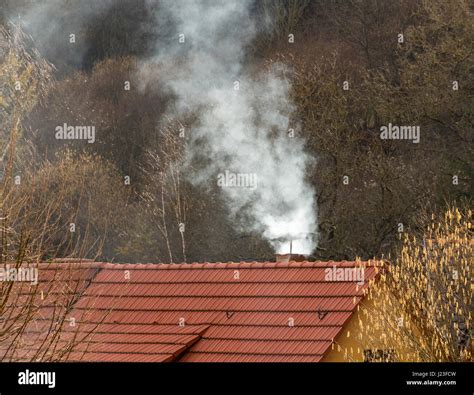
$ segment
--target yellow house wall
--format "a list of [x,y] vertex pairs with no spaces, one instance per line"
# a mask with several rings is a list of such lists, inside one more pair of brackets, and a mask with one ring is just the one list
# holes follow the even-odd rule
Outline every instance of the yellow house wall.
[[[334,347],[329,350],[322,360],[322,362],[364,362],[364,349],[374,348],[374,344],[365,343],[364,340],[356,339],[359,332],[359,317],[361,318],[363,326],[367,327],[367,320],[362,313],[362,308],[367,308],[371,309],[373,303],[369,298],[365,298],[361,303],[360,310],[355,312],[348,321],[339,335],[336,337]],[[399,347],[395,352],[397,357],[397,361],[403,362],[405,361],[401,355],[406,355],[409,350],[404,350]],[[386,318],[395,319],[395,315],[393,311],[386,311]],[[382,333],[381,329],[378,334],[375,332],[375,338],[379,338]],[[345,348],[348,353],[348,358],[344,358]]]
[[[360,362],[364,362],[363,350],[361,347],[361,342],[356,340],[356,336],[358,332],[358,317],[363,315],[361,315],[360,311],[354,313],[344,327],[340,334],[336,338],[332,349],[326,354],[322,360],[322,362],[346,362],[351,361]],[[344,358],[344,349],[347,349],[352,359]],[[351,333],[349,337],[347,336],[348,332]],[[350,354],[351,348],[353,353]]]

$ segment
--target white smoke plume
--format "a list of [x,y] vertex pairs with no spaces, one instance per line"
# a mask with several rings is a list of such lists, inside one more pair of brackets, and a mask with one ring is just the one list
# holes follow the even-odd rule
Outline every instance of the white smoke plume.
[[[217,182],[217,175],[227,171],[236,174],[257,174],[257,188],[225,187],[221,188],[233,219],[240,218],[242,230],[259,232],[270,242],[277,253],[288,253],[291,240],[294,253],[310,254],[316,246],[316,210],[313,191],[305,179],[305,171],[312,159],[305,153],[303,143],[297,134],[293,138],[289,136],[289,128],[298,129],[297,125],[289,123],[294,107],[289,99],[290,82],[285,78],[286,66],[276,63],[264,73],[250,73],[245,67],[245,48],[255,36],[257,30],[250,14],[251,2],[243,0],[221,0],[183,1],[165,0],[160,3],[160,12],[157,16],[157,24],[174,23],[176,39],[166,44],[157,44],[157,56],[152,60],[168,88],[178,97],[173,116],[178,117],[188,112],[196,112],[200,121],[192,128],[188,145],[190,160],[201,155],[210,159],[193,176],[194,183],[207,184]],[[152,69],[148,64],[144,69],[142,77]]]

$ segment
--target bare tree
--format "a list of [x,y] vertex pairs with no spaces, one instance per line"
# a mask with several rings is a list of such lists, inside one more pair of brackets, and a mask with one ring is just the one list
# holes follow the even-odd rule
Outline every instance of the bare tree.
[[[80,266],[51,263],[59,254],[80,257],[99,254],[103,244],[103,239],[91,239],[89,223],[84,224],[82,232],[72,232],[69,226],[76,223],[80,204],[64,207],[71,192],[69,185],[64,178],[57,183],[44,182],[53,174],[50,163],[38,162],[21,136],[21,120],[44,97],[50,78],[50,66],[40,59],[30,55],[23,45],[26,36],[15,26],[13,36],[5,30],[0,31],[5,50],[1,59],[0,67],[2,76],[1,97],[2,109],[10,118],[3,118],[6,134],[4,138],[3,173],[0,182],[0,298],[0,360],[5,361],[42,361],[61,360],[78,340],[74,318],[70,316],[76,301],[94,275],[94,270],[81,270]],[[14,174],[18,169],[22,170],[21,177]],[[79,190],[83,195],[86,189]],[[43,262],[47,257],[50,263]],[[69,332],[68,339],[63,337]],[[61,171],[61,166],[54,169]],[[77,200],[81,200],[80,192]]]
[[[148,165],[144,168],[148,182],[142,195],[144,201],[162,238],[162,243],[166,245],[167,259],[172,264],[177,258],[179,262],[186,262],[187,257],[186,250],[186,228],[189,206],[189,201],[186,186],[185,152],[184,126],[178,122],[173,122],[161,130],[160,140],[161,142],[159,150],[148,152]],[[178,234],[180,242],[178,245],[175,238]]]

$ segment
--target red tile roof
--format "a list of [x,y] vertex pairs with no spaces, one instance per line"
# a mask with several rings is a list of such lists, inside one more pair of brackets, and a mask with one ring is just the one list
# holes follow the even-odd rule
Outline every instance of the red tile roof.
[[[376,268],[368,263],[343,262],[215,263],[171,264],[117,264],[84,262],[75,264],[80,273],[88,273],[86,286],[82,280],[77,299],[69,315],[76,320],[76,327],[66,326],[61,338],[63,345],[75,338],[75,346],[66,359],[73,361],[203,361],[222,362],[226,361],[271,362],[286,361],[315,362],[320,361],[355,310],[368,284],[376,275]],[[349,268],[361,265],[365,267],[365,284],[359,285],[352,281],[325,281],[325,269],[329,267]],[[45,310],[55,294],[51,294],[42,303]],[[44,272],[43,279],[51,275]]]

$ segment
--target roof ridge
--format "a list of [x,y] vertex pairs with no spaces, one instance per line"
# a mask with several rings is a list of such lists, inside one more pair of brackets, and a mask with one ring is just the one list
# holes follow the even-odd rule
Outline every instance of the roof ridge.
[[255,261],[249,262],[245,261],[235,262],[208,262],[178,263],[123,263],[101,262],[77,262],[72,265],[81,268],[85,267],[92,268],[97,267],[101,269],[116,270],[148,270],[152,269],[169,270],[213,269],[237,269],[241,268],[250,269],[307,268],[312,268],[345,267],[353,267],[357,266],[372,267],[376,267],[383,266],[383,261],[379,260],[370,260],[362,261],[356,260],[350,261],[346,260],[338,261],[319,261],[295,261],[283,262],[265,261],[261,262]]
[[321,260],[309,261],[290,261],[286,262],[264,261],[217,262],[167,263],[158,262],[140,263],[128,263],[106,262],[87,260],[70,262],[66,261],[32,262],[21,264],[24,266],[38,266],[45,270],[55,270],[59,267],[71,269],[118,269],[125,270],[129,269],[140,270],[158,269],[173,270],[204,269],[224,269],[247,268],[251,269],[290,268],[325,268],[337,266],[352,267],[358,266],[371,267],[383,267],[387,263],[381,259],[370,259],[368,260],[346,260],[336,261],[332,260],[326,261]]

